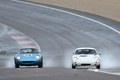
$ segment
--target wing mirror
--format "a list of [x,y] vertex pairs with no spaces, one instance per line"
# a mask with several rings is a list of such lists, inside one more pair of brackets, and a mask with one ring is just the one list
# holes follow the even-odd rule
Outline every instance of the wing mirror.
[[43,52],[36,52],[41,54]]

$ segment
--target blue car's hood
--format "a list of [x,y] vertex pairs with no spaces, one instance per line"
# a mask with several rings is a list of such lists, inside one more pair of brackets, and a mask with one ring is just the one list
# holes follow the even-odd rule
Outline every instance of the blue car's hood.
[[19,56],[21,57],[20,61],[36,61],[36,56],[40,56],[40,59],[42,55],[37,53],[26,53],[24,54],[20,54],[16,55],[16,57]]

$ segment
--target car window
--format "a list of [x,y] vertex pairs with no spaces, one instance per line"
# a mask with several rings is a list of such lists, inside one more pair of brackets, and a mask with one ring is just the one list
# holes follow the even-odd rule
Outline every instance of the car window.
[[80,50],[76,50],[75,54],[82,54],[83,52],[81,49]]
[[89,49],[78,49],[80,50],[76,50],[75,54],[77,55],[82,54],[92,54],[96,55],[97,54],[95,50]]
[[37,53],[38,52],[37,49],[27,48],[29,49],[22,49],[21,48],[20,53]]

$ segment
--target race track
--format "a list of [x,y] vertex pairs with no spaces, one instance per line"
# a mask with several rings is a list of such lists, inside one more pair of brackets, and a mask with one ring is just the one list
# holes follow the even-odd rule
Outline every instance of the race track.
[[[17,30],[33,39],[40,47],[42,51],[42,53],[44,57],[44,67],[43,69],[39,69],[36,67],[22,67],[18,69],[14,69],[13,55],[14,57],[15,53],[20,47],[15,40],[9,37],[11,36],[6,35],[8,40],[9,40],[7,45],[12,44],[15,46],[14,47],[7,50],[7,52],[4,56],[4,62],[2,58],[1,64],[2,62],[6,63],[0,68],[0,80],[24,80],[22,79],[29,80],[38,80],[36,79],[51,80],[74,80],[72,79],[78,80],[82,79],[83,80],[88,80],[86,79],[93,80],[117,80],[120,78],[119,76],[102,73],[96,73],[91,71],[86,68],[71,69],[71,57],[74,50],[79,47],[92,47],[96,48],[101,55],[101,70],[119,70],[120,68],[120,63],[119,65],[120,57],[120,34],[119,29],[120,23],[104,18],[90,14],[72,10],[68,9],[64,9],[59,7],[43,5],[37,3],[37,4],[33,3],[25,2],[14,0],[0,0],[0,23],[4,24],[12,28]],[[3,43],[7,43],[4,40]],[[95,70],[94,66],[92,69]],[[4,46],[4,44],[1,45]]]

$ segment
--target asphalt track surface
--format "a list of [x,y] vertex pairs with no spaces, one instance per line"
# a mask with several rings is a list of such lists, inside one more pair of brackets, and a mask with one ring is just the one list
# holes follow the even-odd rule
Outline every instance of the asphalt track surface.
[[[45,7],[37,6],[42,4],[37,4],[33,5],[9,0],[0,0],[0,23],[4,24],[13,28],[21,32],[35,40],[37,42],[41,49],[44,57],[44,68],[39,69],[39,68],[32,66],[34,67],[22,67],[18,69],[14,69],[13,57],[15,54],[14,50],[15,52],[19,47],[19,46],[13,39],[6,35],[1,39],[3,43],[7,43],[7,45],[11,45],[15,47],[15,48],[10,49],[6,48],[8,49],[6,54],[2,57],[0,62],[5,64],[7,65],[1,65],[0,72],[0,80],[24,80],[22,79],[29,80],[38,80],[36,79],[43,80],[75,80],[119,80],[120,76],[113,75],[102,73],[98,73],[87,70],[89,68],[79,67],[76,69],[71,69],[71,57],[74,50],[79,47],[93,47],[97,49],[100,54],[101,52],[101,70],[107,69],[112,70],[110,69],[119,70],[120,64],[119,65],[120,58],[120,53],[119,55],[120,49],[120,38],[119,29],[120,23],[104,18],[90,14],[63,8],[53,6]],[[88,17],[95,20],[92,20],[78,16],[71,14],[72,13]],[[58,10],[60,11],[53,9],[55,8],[60,9],[64,10],[65,11]],[[103,22],[109,26],[99,23]],[[7,36],[7,38],[8,42],[5,41]],[[113,27],[115,29],[113,29],[109,27]],[[55,7],[53,8],[48,8],[50,7]],[[66,14],[66,11],[70,11],[68,12]],[[1,45],[4,46],[4,44]],[[49,5],[44,5],[47,6]],[[8,47],[10,46],[5,46]]]

